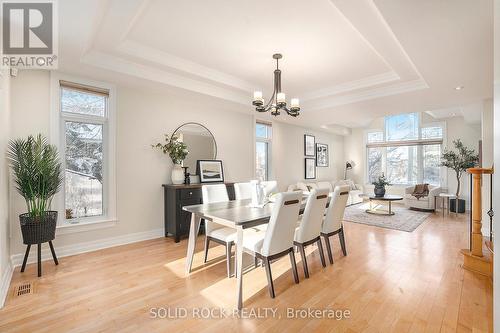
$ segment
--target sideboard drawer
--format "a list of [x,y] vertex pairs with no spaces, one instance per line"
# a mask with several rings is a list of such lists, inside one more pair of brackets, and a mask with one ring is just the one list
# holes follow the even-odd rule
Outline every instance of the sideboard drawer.
[[180,191],[179,189],[180,200],[200,200],[200,203],[202,197],[200,189],[181,189]]

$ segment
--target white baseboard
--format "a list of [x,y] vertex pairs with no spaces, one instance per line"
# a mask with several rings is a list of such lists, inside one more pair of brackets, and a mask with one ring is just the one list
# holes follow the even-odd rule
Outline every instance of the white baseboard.
[[[55,250],[58,258],[84,253],[126,244],[152,239],[159,238],[164,236],[164,229],[162,228],[148,231],[101,239],[93,241],[73,244],[59,247],[55,246]],[[24,253],[19,253],[11,256],[11,270],[16,267],[21,265],[24,257]],[[42,261],[48,260],[52,260],[52,256],[48,245],[44,244],[42,251]],[[33,263],[37,260],[36,250],[37,252],[36,246],[32,246],[31,252],[27,263]]]
[[0,283],[0,310],[4,305],[5,301],[7,297],[13,272],[13,266],[9,262],[5,271],[1,278]]

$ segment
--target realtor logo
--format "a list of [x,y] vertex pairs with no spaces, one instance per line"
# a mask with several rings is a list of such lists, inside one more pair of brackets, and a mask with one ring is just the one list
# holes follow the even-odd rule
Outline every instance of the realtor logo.
[[57,26],[56,22],[56,3],[52,0],[23,2],[12,0],[4,0],[1,5],[2,15],[2,31],[1,35],[2,39],[2,67],[39,68],[55,69],[57,66],[57,37],[56,30]]

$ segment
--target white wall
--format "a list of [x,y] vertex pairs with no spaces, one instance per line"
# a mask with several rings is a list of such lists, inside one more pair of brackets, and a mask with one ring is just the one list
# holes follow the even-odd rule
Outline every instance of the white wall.
[[[345,160],[352,160],[356,163],[356,167],[348,173],[349,175],[356,183],[365,184],[365,191],[370,191],[373,186],[366,184],[366,167],[365,132],[369,129],[383,129],[384,123],[383,118],[377,118],[365,128],[360,128],[352,129],[352,133],[344,138],[345,146]],[[422,114],[422,122],[443,121],[446,123],[446,130],[447,138],[444,146],[449,148],[453,147],[453,140],[460,138],[465,145],[478,151],[478,145],[481,138],[481,125],[466,123],[462,117],[455,117],[442,120],[435,120],[427,114]],[[449,192],[455,193],[457,184],[455,172],[447,169],[444,187],[447,187]],[[466,174],[462,178],[461,196],[468,201],[469,193],[469,185]],[[388,193],[398,194],[400,195],[404,194],[404,187],[400,186],[392,186],[387,188]]]
[[[344,153],[344,141],[342,136],[334,135],[318,131],[305,129],[301,127],[275,122],[273,125],[273,137],[272,160],[273,177],[277,180],[281,190],[286,190],[287,186],[298,181],[305,181],[307,182],[325,180],[338,180],[343,177]],[[329,148],[329,167],[316,167],[316,180],[304,180],[304,134],[314,135],[317,143],[327,144]]]
[[[171,161],[168,157],[151,148],[151,144],[163,140],[163,134],[170,133],[184,122],[199,122],[211,130],[217,142],[219,159],[224,163],[226,181],[243,181],[252,179],[254,175],[254,113],[234,112],[234,105],[192,94],[188,98],[169,92],[155,92],[119,86],[117,90],[117,140],[116,144],[117,158],[117,211],[118,223],[114,226],[102,229],[68,234],[59,234],[55,241],[56,250],[75,244],[89,242],[105,242],[109,238],[153,231],[163,230],[163,193],[161,184],[170,182]],[[318,168],[318,179],[338,179],[343,161],[343,137],[275,122],[273,126],[273,172],[282,189],[304,177],[303,137],[305,133],[316,135],[317,142],[329,144],[331,168]],[[35,133],[49,134],[49,121],[50,77],[47,71],[20,71],[19,76],[12,80],[12,108],[13,112],[11,137],[25,136]],[[13,254],[22,254],[24,250],[18,222],[16,217],[25,210],[24,202],[19,195],[11,193],[11,223],[12,233],[11,250]]]
[[10,117],[9,94],[9,78],[8,73],[4,72],[0,74],[0,151],[2,155],[0,159],[0,307],[2,307],[4,302],[11,274],[10,260],[9,217],[9,175],[7,163],[4,153],[6,151],[9,137]]
[[[494,7],[494,93],[494,142],[500,143],[500,0],[495,0]],[[494,239],[494,249],[500,248],[500,234],[499,230],[500,212],[500,177],[498,169],[500,168],[500,144],[494,145],[494,160],[496,167],[496,173],[494,179],[494,209],[496,213],[493,226],[494,231],[496,235]],[[493,291],[494,295],[493,300],[493,324],[495,332],[500,332],[500,254],[494,255],[494,276]]]

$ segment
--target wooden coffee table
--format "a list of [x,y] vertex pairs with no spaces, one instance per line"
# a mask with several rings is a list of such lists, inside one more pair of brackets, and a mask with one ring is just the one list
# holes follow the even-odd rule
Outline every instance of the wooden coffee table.
[[[368,197],[370,201],[370,208],[366,210],[367,213],[379,215],[385,215],[390,216],[395,214],[392,210],[392,202],[394,201],[398,201],[403,200],[402,196],[386,194],[382,197],[378,197],[374,195],[368,195]],[[388,210],[373,208],[372,203],[373,201],[388,202]]]

